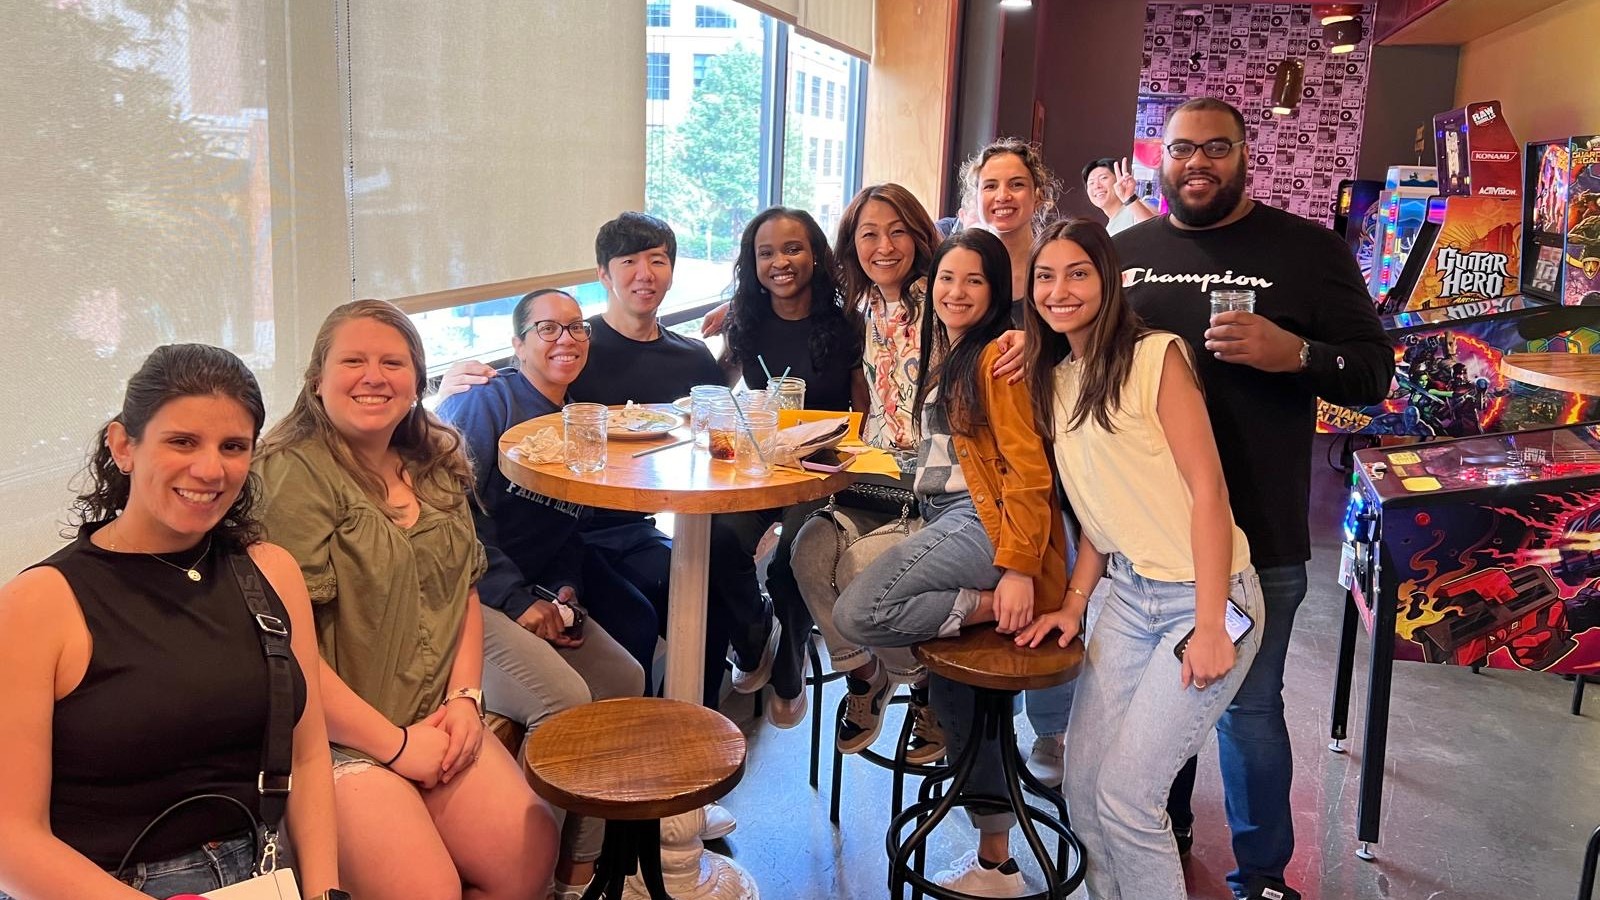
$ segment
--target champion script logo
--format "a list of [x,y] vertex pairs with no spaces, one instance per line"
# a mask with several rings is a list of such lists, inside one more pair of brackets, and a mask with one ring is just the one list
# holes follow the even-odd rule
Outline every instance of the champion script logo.
[[1193,284],[1200,293],[1206,294],[1216,287],[1234,287],[1254,289],[1264,289],[1274,287],[1274,282],[1260,277],[1237,274],[1232,269],[1219,273],[1163,273],[1150,268],[1138,267],[1129,267],[1122,272],[1122,284],[1125,289],[1142,284]]

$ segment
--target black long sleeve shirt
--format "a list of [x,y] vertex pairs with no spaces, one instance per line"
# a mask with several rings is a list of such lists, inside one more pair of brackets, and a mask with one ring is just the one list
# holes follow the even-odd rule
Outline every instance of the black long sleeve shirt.
[[[1304,219],[1258,202],[1242,219],[1225,227],[1203,230],[1180,230],[1164,216],[1126,229],[1113,238],[1123,266],[1122,283],[1130,303],[1151,326],[1177,333],[1192,345],[1236,521],[1251,543],[1252,562],[1259,568],[1296,564],[1309,559],[1310,460],[1317,397],[1342,406],[1378,403],[1387,395],[1394,370],[1394,349],[1382,326],[1348,247],[1335,233]],[[1256,312],[1310,343],[1309,366],[1301,373],[1267,373],[1245,365],[1220,361],[1204,348],[1204,332],[1209,324],[1211,290],[1248,288],[1256,293]]]

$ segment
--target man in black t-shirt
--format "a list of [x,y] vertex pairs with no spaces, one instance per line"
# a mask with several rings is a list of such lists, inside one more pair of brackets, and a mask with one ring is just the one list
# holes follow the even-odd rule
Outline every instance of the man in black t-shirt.
[[[1160,184],[1172,213],[1128,228],[1115,237],[1127,300],[1152,326],[1180,334],[1193,347],[1235,519],[1247,538],[1267,609],[1261,647],[1240,690],[1218,724],[1220,759],[1237,868],[1227,876],[1236,897],[1283,896],[1283,876],[1295,846],[1289,801],[1293,759],[1283,713],[1282,678],[1295,613],[1305,594],[1311,454],[1316,399],[1359,406],[1383,400],[1393,374],[1393,352],[1346,244],[1329,230],[1248,198],[1244,120],[1235,108],[1213,97],[1187,101],[1169,116]],[[1188,798],[1194,776],[1193,760],[1174,786],[1170,807],[1181,848],[1192,838]],[[1229,312],[1210,319],[1211,290],[1254,290],[1255,313]]]

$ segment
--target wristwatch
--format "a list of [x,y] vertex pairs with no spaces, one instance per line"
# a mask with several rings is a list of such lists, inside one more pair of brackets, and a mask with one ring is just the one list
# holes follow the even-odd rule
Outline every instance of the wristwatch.
[[459,689],[448,696],[445,702],[447,703],[460,698],[470,699],[476,707],[481,720],[485,713],[483,702],[483,691],[479,688],[465,687]]
[[1309,367],[1311,346],[1308,340],[1302,338],[1298,356],[1299,364],[1298,371],[1304,371]]
[[341,889],[333,888],[316,895],[306,898],[306,900],[351,900],[351,895],[347,892]]

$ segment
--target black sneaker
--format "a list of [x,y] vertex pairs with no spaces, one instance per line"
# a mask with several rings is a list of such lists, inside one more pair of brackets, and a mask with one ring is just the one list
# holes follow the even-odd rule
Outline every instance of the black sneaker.
[[1302,900],[1302,895],[1279,880],[1258,876],[1249,880],[1243,900]]
[[1187,860],[1191,853],[1194,841],[1192,826],[1188,827],[1173,826],[1172,830],[1180,860]]
[[892,685],[880,666],[871,680],[862,680],[848,675],[844,710],[837,727],[836,744],[841,753],[854,754],[871,745],[879,734],[883,719],[883,710],[888,701]]
[[946,742],[944,733],[936,715],[929,704],[928,689],[913,687],[910,691],[910,701],[906,715],[913,716],[911,737],[907,745],[905,756],[906,762],[917,765],[930,765],[946,756]]

